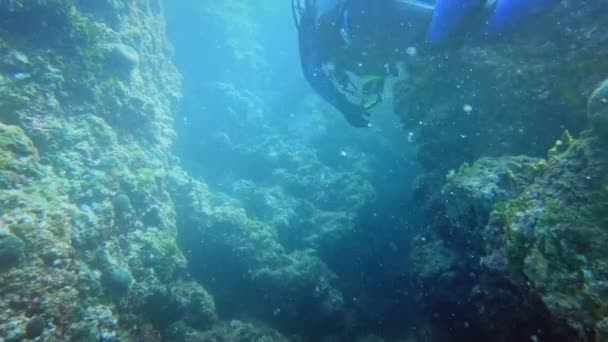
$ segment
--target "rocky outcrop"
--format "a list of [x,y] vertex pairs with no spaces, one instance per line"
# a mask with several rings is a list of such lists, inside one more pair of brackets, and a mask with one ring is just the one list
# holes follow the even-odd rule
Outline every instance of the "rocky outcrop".
[[[466,165],[447,179],[443,194],[450,235],[444,235],[446,227],[434,226],[439,233],[417,248],[416,264],[428,269],[430,265],[435,265],[432,272],[418,272],[417,276],[428,284],[429,279],[452,277],[465,258],[469,264],[464,268],[476,273],[476,279],[492,279],[505,281],[533,304],[530,310],[542,303],[554,325],[550,330],[562,326],[564,335],[574,340],[587,341],[593,334],[604,337],[606,321],[604,287],[606,276],[605,234],[608,208],[608,195],[606,191],[607,157],[602,140],[590,132],[585,132],[579,139],[574,139],[566,132],[550,151],[546,160],[521,157],[508,157],[481,159],[470,166]],[[464,241],[465,248],[456,241]],[[436,253],[423,252],[430,249]]]
[[608,156],[598,138],[586,135],[571,142],[563,152],[554,154],[548,159],[545,174],[532,183],[518,196],[499,205],[493,215],[496,222],[502,222],[508,269],[511,278],[522,286],[530,285],[535,293],[539,295],[551,313],[570,322],[573,326],[582,330],[598,324],[598,334],[605,335],[602,321],[606,318],[606,299],[603,294],[603,288],[606,281],[606,229],[608,206],[608,194],[606,187]]
[[101,2],[93,6],[87,2],[39,1],[21,2],[8,1],[0,4],[0,51],[8,59],[0,67],[0,274],[1,299],[0,338],[11,341],[36,337],[48,341],[118,341],[139,340],[142,334],[154,336],[172,321],[182,320],[194,326],[210,326],[217,319],[213,299],[199,284],[188,281],[185,259],[176,245],[177,232],[172,201],[162,182],[174,162],[169,152],[173,137],[172,112],[180,97],[179,76],[170,61],[170,49],[165,37],[160,2],[131,3]]
[[[481,41],[473,35],[446,49],[417,48],[417,53],[406,57],[408,79],[395,85],[395,109],[418,150],[418,158],[426,171],[420,176],[414,193],[425,215],[427,227],[414,241],[412,262],[419,271],[415,276],[427,294],[420,299],[423,305],[478,311],[491,321],[497,319],[486,304],[507,301],[514,305],[504,310],[520,318],[526,311],[542,328],[545,337],[535,334],[532,326],[526,334],[511,339],[602,340],[607,334],[602,286],[605,282],[603,246],[606,216],[605,179],[605,79],[607,71],[605,43],[608,37],[602,28],[607,5],[597,1],[561,1],[558,7],[537,24],[504,41]],[[492,340],[510,333],[481,328]],[[434,324],[444,324],[462,334],[450,319],[437,319]],[[443,292],[445,284],[453,284],[453,293]],[[464,305],[459,297],[469,298]]]

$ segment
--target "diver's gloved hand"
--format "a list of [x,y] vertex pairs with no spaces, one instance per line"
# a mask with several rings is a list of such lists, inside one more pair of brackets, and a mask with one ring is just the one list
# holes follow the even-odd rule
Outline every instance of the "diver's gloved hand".
[[352,126],[361,128],[365,128],[370,127],[370,123],[369,119],[370,117],[370,113],[366,111],[362,110],[354,112],[352,111],[347,112],[343,112],[345,118],[348,123]]

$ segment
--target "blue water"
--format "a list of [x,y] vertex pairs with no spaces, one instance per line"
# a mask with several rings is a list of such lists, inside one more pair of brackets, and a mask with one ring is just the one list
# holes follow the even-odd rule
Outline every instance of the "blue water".
[[[419,168],[413,151],[388,103],[380,108],[372,129],[362,131],[351,128],[339,114],[315,95],[302,77],[297,46],[297,34],[287,4],[254,6],[243,3],[235,13],[225,13],[225,22],[217,14],[201,17],[193,2],[170,3],[167,8],[169,37],[175,49],[175,60],[183,76],[184,99],[178,118],[179,135],[176,151],[189,172],[206,181],[212,189],[242,202],[252,216],[263,221],[272,217],[272,210],[234,190],[235,184],[246,182],[260,192],[285,191],[290,201],[300,202],[301,213],[289,218],[288,227],[280,228],[280,242],[289,250],[310,251],[335,273],[342,292],[343,312],[323,313],[311,299],[282,296],[306,296],[306,290],[287,295],[279,293],[272,299],[251,298],[269,290],[262,286],[253,289],[241,277],[247,266],[234,266],[234,272],[225,271],[232,257],[220,250],[195,252],[189,260],[192,272],[212,290],[221,288],[215,299],[225,318],[256,316],[289,333],[303,333],[313,339],[335,334],[344,329],[343,316],[348,310],[361,311],[362,301],[378,301],[385,312],[381,317],[362,317],[353,331],[391,330],[402,318],[412,314],[412,297],[407,295],[409,285],[406,255],[410,237],[420,227],[410,190]],[[305,217],[310,210],[348,215],[346,230],[336,227],[336,232],[314,237],[320,241],[311,243],[308,239],[331,227],[317,227]],[[273,174],[281,170],[296,177],[313,178],[325,183],[319,193],[307,193],[308,189],[292,188]],[[293,313],[272,316],[267,310],[268,302],[291,300],[302,303],[294,304]],[[196,265],[197,260],[221,260],[222,265]],[[186,230],[180,232],[186,240],[197,235]],[[359,199],[344,199],[345,195],[363,197]]]

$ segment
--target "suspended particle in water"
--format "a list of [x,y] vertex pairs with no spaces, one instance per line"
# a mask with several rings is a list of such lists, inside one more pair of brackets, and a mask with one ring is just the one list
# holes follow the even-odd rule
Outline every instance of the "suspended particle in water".
[[417,48],[413,46],[411,46],[406,49],[406,54],[412,57],[416,55],[417,53]]
[[463,111],[468,114],[472,112],[473,110],[473,109],[472,105],[468,104],[464,104],[462,108]]
[[410,131],[411,132],[408,132],[407,138],[408,142],[413,142],[414,138],[414,132]]
[[343,150],[340,152],[340,154],[342,157],[346,157],[347,156],[347,152]]

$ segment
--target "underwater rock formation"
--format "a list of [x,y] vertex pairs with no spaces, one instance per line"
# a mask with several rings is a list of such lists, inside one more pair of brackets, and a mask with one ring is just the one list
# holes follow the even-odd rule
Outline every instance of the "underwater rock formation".
[[294,339],[287,338],[278,332],[270,328],[241,321],[235,320],[222,323],[215,326],[211,329],[201,333],[190,329],[186,326],[176,324],[170,328],[170,339],[174,341],[194,342],[201,341],[257,341],[280,342],[294,341]]
[[[607,336],[604,287],[606,280],[603,252],[608,209],[605,189],[606,173],[606,75],[608,71],[606,43],[608,36],[600,27],[606,19],[606,4],[599,1],[563,2],[543,20],[561,23],[548,31],[531,29],[504,41],[473,44],[466,38],[448,53],[422,49],[407,58],[408,79],[394,85],[395,109],[418,150],[418,158],[425,170],[418,178],[415,195],[426,220],[427,228],[414,239],[411,260],[416,271],[413,275],[425,292],[419,303],[439,311],[442,306],[472,312],[484,307],[484,318],[474,314],[467,319],[468,326],[477,326],[480,334],[512,340],[536,339],[574,341],[602,340]],[[500,298],[513,304],[504,310],[514,317],[529,316],[539,327],[521,325],[518,337],[489,324],[501,320],[487,303],[502,302]],[[452,319],[430,319],[440,332],[446,329],[466,339],[466,330],[456,328]],[[447,286],[453,293],[444,292]]]
[[[217,320],[213,300],[199,284],[188,282],[185,259],[176,245],[176,228],[173,206],[162,179],[174,161],[169,152],[174,136],[172,112],[180,97],[179,76],[171,61],[165,36],[160,2],[131,3],[104,2],[92,7],[89,2],[39,1],[9,1],[0,3],[0,50],[7,62],[0,65],[0,260],[2,267],[0,309],[0,339],[11,340],[36,337],[46,341],[121,341],[138,340],[144,326],[152,336],[170,323],[181,319],[194,326],[210,326]],[[125,71],[133,72],[130,78],[123,78]],[[144,307],[147,314],[137,315]]]
[[[605,289],[606,279],[605,254],[607,237],[605,233],[608,216],[608,193],[606,189],[608,158],[600,138],[586,131],[576,140],[567,131],[549,152],[547,159],[520,157],[483,158],[470,165],[466,165],[448,178],[443,192],[446,218],[445,226],[435,225],[437,235],[432,236],[422,246],[436,250],[436,254],[424,253],[418,248],[417,264],[426,269],[437,260],[444,260],[438,255],[453,256],[435,267],[433,273],[417,272],[425,284],[435,277],[453,277],[460,272],[456,268],[463,256],[471,265],[464,268],[476,273],[476,281],[485,278],[504,282],[531,303],[530,312],[546,307],[545,320],[552,323],[552,328],[544,332],[557,334],[554,338],[586,341],[594,333],[605,336],[606,304]],[[450,249],[438,248],[438,241],[443,241]],[[466,245],[464,256],[458,241]],[[497,294],[487,292],[490,299]]]
[[184,174],[174,174],[172,183],[177,209],[180,246],[191,262],[190,269],[194,276],[211,290],[224,315],[238,316],[244,313],[280,322],[285,326],[312,327],[325,322],[339,312],[343,301],[341,293],[335,286],[336,277],[319,258],[310,252],[302,251],[289,252],[279,242],[276,227],[249,217],[237,201],[212,195],[203,184],[197,183]]
[[502,223],[504,240],[503,245],[494,247],[506,249],[508,275],[521,286],[531,286],[533,291],[539,295],[552,314],[567,321],[575,328],[588,329],[606,318],[606,299],[603,288],[606,281],[606,229],[608,221],[608,193],[606,189],[606,176],[608,172],[608,156],[599,138],[585,134],[581,138],[571,141],[563,152],[554,154],[547,159],[547,168],[543,175],[527,186],[524,192],[498,206],[493,214],[497,222]]
[[[447,180],[442,190],[442,194],[446,199],[446,214],[454,226],[463,229],[470,229],[487,222],[487,215],[492,209],[496,203],[509,199],[521,191],[521,187],[532,181],[545,167],[545,160],[521,156],[516,157],[480,158],[471,165],[463,164],[457,172],[450,173],[446,176]],[[476,217],[477,221],[469,222],[470,217]]]

